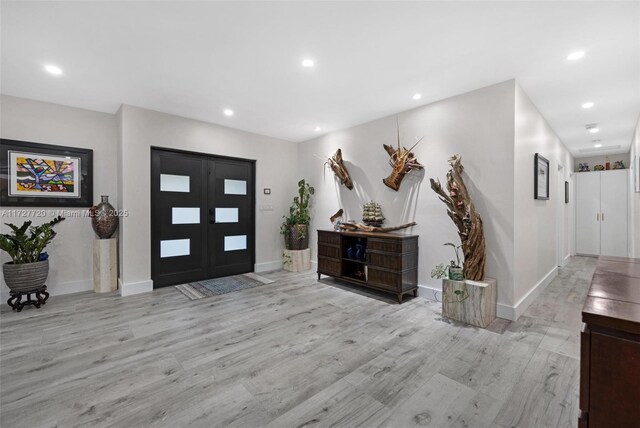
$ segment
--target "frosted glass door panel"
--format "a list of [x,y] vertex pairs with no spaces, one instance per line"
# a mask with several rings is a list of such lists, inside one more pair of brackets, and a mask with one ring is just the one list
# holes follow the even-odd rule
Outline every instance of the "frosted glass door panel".
[[238,208],[215,208],[215,219],[216,223],[238,223],[239,212]]
[[245,250],[247,247],[247,235],[237,235],[235,236],[224,236],[224,251],[228,251]]
[[168,192],[184,192],[188,193],[190,191],[190,187],[189,176],[176,175],[166,174],[160,174],[160,190]]
[[175,240],[160,240],[160,256],[161,258],[181,256],[188,256],[190,253],[190,239],[179,239]]
[[174,207],[172,209],[172,224],[200,224],[200,208],[196,207],[192,208]]
[[236,180],[224,179],[224,193],[227,195],[247,195],[247,190],[246,181],[240,180]]

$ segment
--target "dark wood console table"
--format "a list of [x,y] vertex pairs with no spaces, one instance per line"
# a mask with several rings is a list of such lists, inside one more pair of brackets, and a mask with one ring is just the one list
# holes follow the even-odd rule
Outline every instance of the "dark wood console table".
[[365,287],[396,294],[398,301],[402,303],[404,294],[411,293],[417,296],[418,264],[418,235],[399,235],[388,233],[347,232],[338,232],[327,230],[318,230],[318,280],[322,274]]
[[598,428],[603,427],[638,427],[640,423],[640,259],[633,259],[603,256],[599,259],[582,312],[583,329],[581,334],[580,413],[578,427]]

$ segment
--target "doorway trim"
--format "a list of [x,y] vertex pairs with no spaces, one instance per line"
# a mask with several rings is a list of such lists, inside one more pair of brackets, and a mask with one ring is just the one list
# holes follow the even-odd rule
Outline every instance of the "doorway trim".
[[[253,191],[248,195],[250,199],[249,205],[252,214],[249,227],[253,235],[252,246],[250,253],[251,272],[255,272],[256,249],[257,245],[256,222],[256,160],[237,157],[192,151],[158,146],[150,146],[149,158],[150,166],[149,199],[151,209],[149,213],[150,239],[150,246],[151,270],[150,274],[153,284],[153,289],[161,288],[171,285],[157,286],[154,276],[157,261],[153,253],[155,233],[153,216],[154,198],[153,185],[154,181],[153,158],[154,151],[187,155],[198,156],[212,160],[222,160],[246,162],[251,164],[251,183]],[[203,280],[209,278],[202,278]]]
[[558,267],[564,267],[565,241],[565,217],[566,213],[565,204],[565,189],[564,166],[559,163],[557,165],[557,182],[556,186],[557,188],[556,223],[556,237],[557,241],[556,246],[557,259],[556,263]]

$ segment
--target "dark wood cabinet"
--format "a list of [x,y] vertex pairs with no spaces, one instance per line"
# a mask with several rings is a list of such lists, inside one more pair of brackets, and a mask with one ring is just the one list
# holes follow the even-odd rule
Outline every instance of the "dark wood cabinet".
[[632,259],[602,256],[599,260],[582,313],[583,327],[581,337],[580,408],[579,427],[597,428],[602,427],[639,427],[640,420],[640,259]]
[[418,235],[398,235],[387,233],[341,232],[325,230],[318,230],[318,280],[323,274],[365,287],[395,294],[401,304],[405,294],[410,293],[417,296],[418,264]]

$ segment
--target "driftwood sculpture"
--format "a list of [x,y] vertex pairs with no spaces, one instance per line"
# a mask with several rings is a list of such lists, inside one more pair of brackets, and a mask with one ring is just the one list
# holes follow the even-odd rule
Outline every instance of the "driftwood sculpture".
[[459,155],[455,155],[448,160],[451,168],[447,175],[447,189],[449,194],[447,195],[438,180],[430,179],[431,187],[439,196],[440,200],[447,205],[447,213],[458,229],[458,233],[461,240],[464,257],[463,270],[466,279],[478,281],[483,280],[484,276],[486,255],[482,219],[475,209],[462,177],[463,166]]
[[326,165],[327,163],[336,175],[342,184],[346,186],[349,190],[353,190],[353,183],[351,178],[343,162],[341,149],[338,149],[335,154],[326,161]]
[[414,226],[418,223],[415,222],[408,223],[399,226],[387,227],[383,227],[369,226],[361,223],[351,222],[345,222],[340,225],[341,229],[348,231],[353,231],[378,232],[388,232],[402,229]]
[[333,224],[337,218],[342,217],[343,213],[344,213],[343,209],[339,209],[334,215],[330,217],[330,222]]
[[398,191],[401,183],[405,176],[407,174],[413,169],[421,169],[424,167],[417,160],[412,152],[412,151],[423,138],[421,138],[408,150],[400,144],[399,126],[397,124],[397,149],[389,145],[383,144],[384,149],[386,150],[390,157],[390,164],[393,168],[391,173],[387,178],[383,179],[383,183],[387,186],[396,191]]

